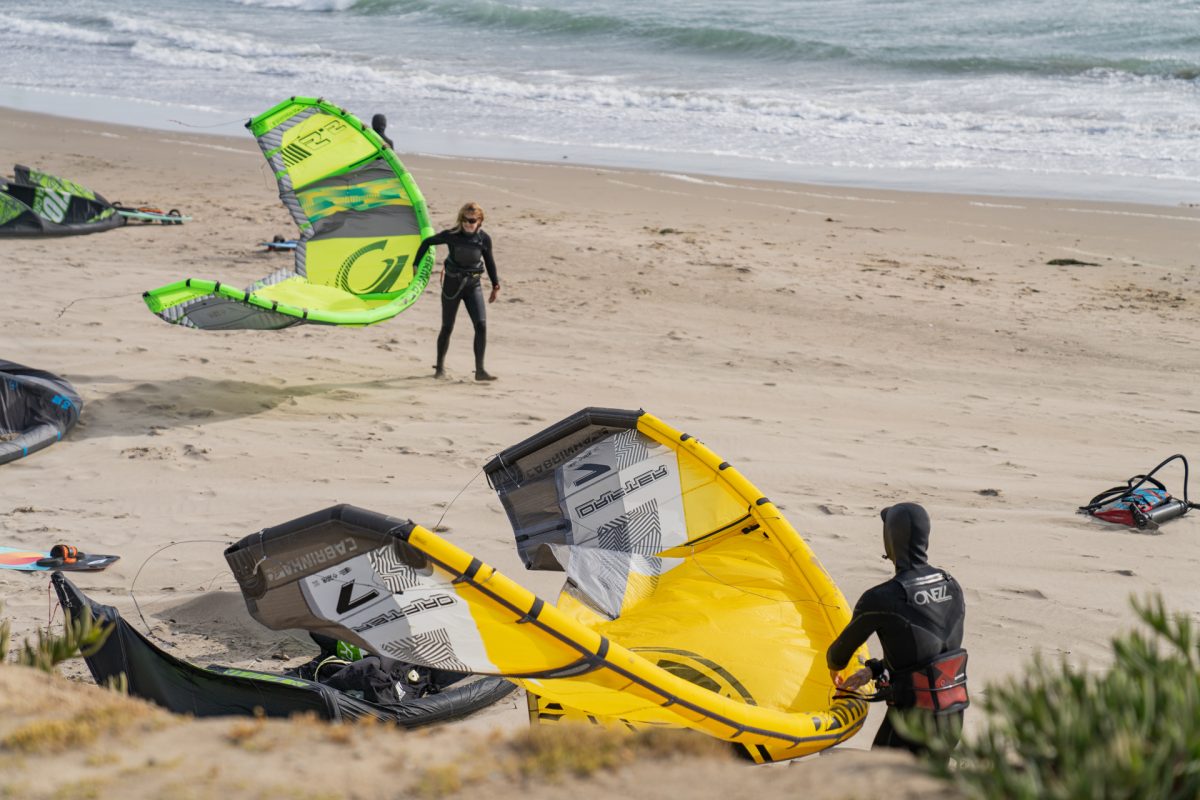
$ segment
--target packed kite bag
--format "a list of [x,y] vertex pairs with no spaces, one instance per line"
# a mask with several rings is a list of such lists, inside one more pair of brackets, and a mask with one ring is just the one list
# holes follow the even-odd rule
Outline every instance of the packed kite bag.
[[[1078,512],[1109,522],[1124,525],[1146,531],[1157,531],[1161,523],[1184,515],[1188,510],[1199,507],[1188,500],[1188,462],[1182,454],[1175,454],[1163,461],[1148,473],[1131,477],[1124,486],[1117,486],[1100,493],[1086,505],[1079,507]],[[1167,464],[1177,459],[1182,462],[1184,474],[1182,500],[1172,496],[1163,483],[1153,476]]]

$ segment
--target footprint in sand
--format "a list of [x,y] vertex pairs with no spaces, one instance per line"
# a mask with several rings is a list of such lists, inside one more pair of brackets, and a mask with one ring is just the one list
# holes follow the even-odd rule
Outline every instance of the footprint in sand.
[[129,459],[164,460],[168,460],[173,458],[174,454],[173,450],[168,448],[142,447],[140,446],[122,450],[121,455]]
[[1014,594],[1033,599],[1046,600],[1047,596],[1039,590],[1028,588],[1018,588],[1006,587],[1001,590],[1010,594]]
[[211,451],[209,449],[190,444],[184,444],[183,451],[184,456],[201,460],[208,460],[207,454]]

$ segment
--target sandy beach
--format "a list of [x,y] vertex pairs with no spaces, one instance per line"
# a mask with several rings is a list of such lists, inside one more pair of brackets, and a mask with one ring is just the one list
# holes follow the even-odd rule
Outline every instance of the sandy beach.
[[[490,386],[472,381],[470,326],[463,313],[450,346],[448,382],[431,378],[440,310],[433,291],[393,321],[359,330],[304,326],[277,332],[201,332],[163,324],[141,302],[141,292],[189,276],[247,285],[290,260],[258,244],[295,231],[253,138],[135,129],[0,109],[0,173],[21,162],[78,181],[114,201],[179,209],[194,219],[184,226],[133,225],[91,236],[0,241],[4,272],[0,357],[54,372],[71,381],[85,401],[81,422],[61,444],[0,468],[0,544],[40,549],[61,541],[122,560],[75,582],[194,661],[274,669],[309,652],[299,635],[269,633],[250,618],[222,557],[223,547],[249,533],[339,502],[421,522],[551,600],[562,578],[523,570],[502,508],[479,471],[493,454],[585,406],[645,409],[698,437],[757,484],[801,531],[850,601],[889,575],[880,540],[879,508],[904,500],[922,503],[932,516],[931,562],[950,570],[965,588],[972,692],[1018,673],[1036,652],[1099,668],[1108,663],[1110,637],[1133,624],[1129,597],[1157,591],[1178,611],[1199,608],[1200,516],[1167,523],[1156,536],[1092,521],[1074,512],[1094,495],[1178,452],[1199,458],[1200,404],[1193,375],[1200,308],[1200,203],[1160,206],[985,196],[919,194],[543,164],[429,157],[396,149],[421,186],[438,229],[451,225],[460,203],[474,199],[486,209],[504,291],[488,309]],[[735,762],[689,778],[759,797],[794,792],[805,769],[838,798],[831,761],[897,771],[916,794],[927,785],[895,754],[853,753],[749,772]],[[281,741],[254,761],[295,764],[290,776],[239,774],[242,796],[294,781],[316,796],[353,796],[341,774],[324,775]],[[0,594],[17,643],[51,617],[46,577],[0,570]],[[430,733],[394,735],[441,750],[465,737],[507,734],[527,727],[523,698],[515,697],[469,720]],[[1,754],[4,784],[48,795],[81,775],[45,772],[49,759]],[[231,722],[207,721],[163,746],[182,759],[192,745],[222,752]],[[104,790],[129,789],[142,779],[108,765]],[[882,715],[876,708],[862,733],[842,749],[866,749]],[[599,793],[604,797],[640,784],[632,773]],[[1181,469],[1160,476],[1177,495],[1184,489]],[[986,722],[976,710],[967,714],[968,736]],[[384,747],[355,745],[366,765]],[[90,684],[81,661],[62,673]]]

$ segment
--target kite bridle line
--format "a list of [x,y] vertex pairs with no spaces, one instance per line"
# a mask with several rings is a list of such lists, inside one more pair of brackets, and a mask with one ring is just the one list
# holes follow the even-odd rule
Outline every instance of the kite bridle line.
[[215,543],[229,546],[230,542],[223,540],[199,539],[174,541],[157,549],[146,557],[131,580],[128,592],[139,615],[148,635],[171,647],[175,647],[175,644],[166,640],[154,633],[144,615],[135,594],[136,583],[145,567],[155,557],[162,552],[177,545],[195,543]]
[[444,508],[442,513],[432,531],[438,532],[446,514],[457,500],[475,481],[479,476],[484,473],[482,468],[475,473]]
[[74,299],[60,309],[55,319],[60,318],[76,303],[83,301],[99,300],[122,299],[128,297],[128,292],[109,296],[87,296]]
[[202,125],[189,123],[176,119],[171,118],[166,121],[176,123],[182,127],[196,129],[209,129],[233,125],[246,126],[245,117],[239,117],[232,120],[206,125]]

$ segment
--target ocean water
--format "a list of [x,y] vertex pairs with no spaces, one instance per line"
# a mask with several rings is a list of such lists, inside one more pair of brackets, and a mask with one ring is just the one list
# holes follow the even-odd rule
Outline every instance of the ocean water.
[[1200,4],[1192,0],[955,0],[654,0],[70,0],[0,0],[0,105],[188,132],[241,135],[244,120],[290,95],[322,96],[364,117],[383,111],[399,151],[557,161],[717,175],[911,189],[1136,201],[1171,205],[1200,202]]

